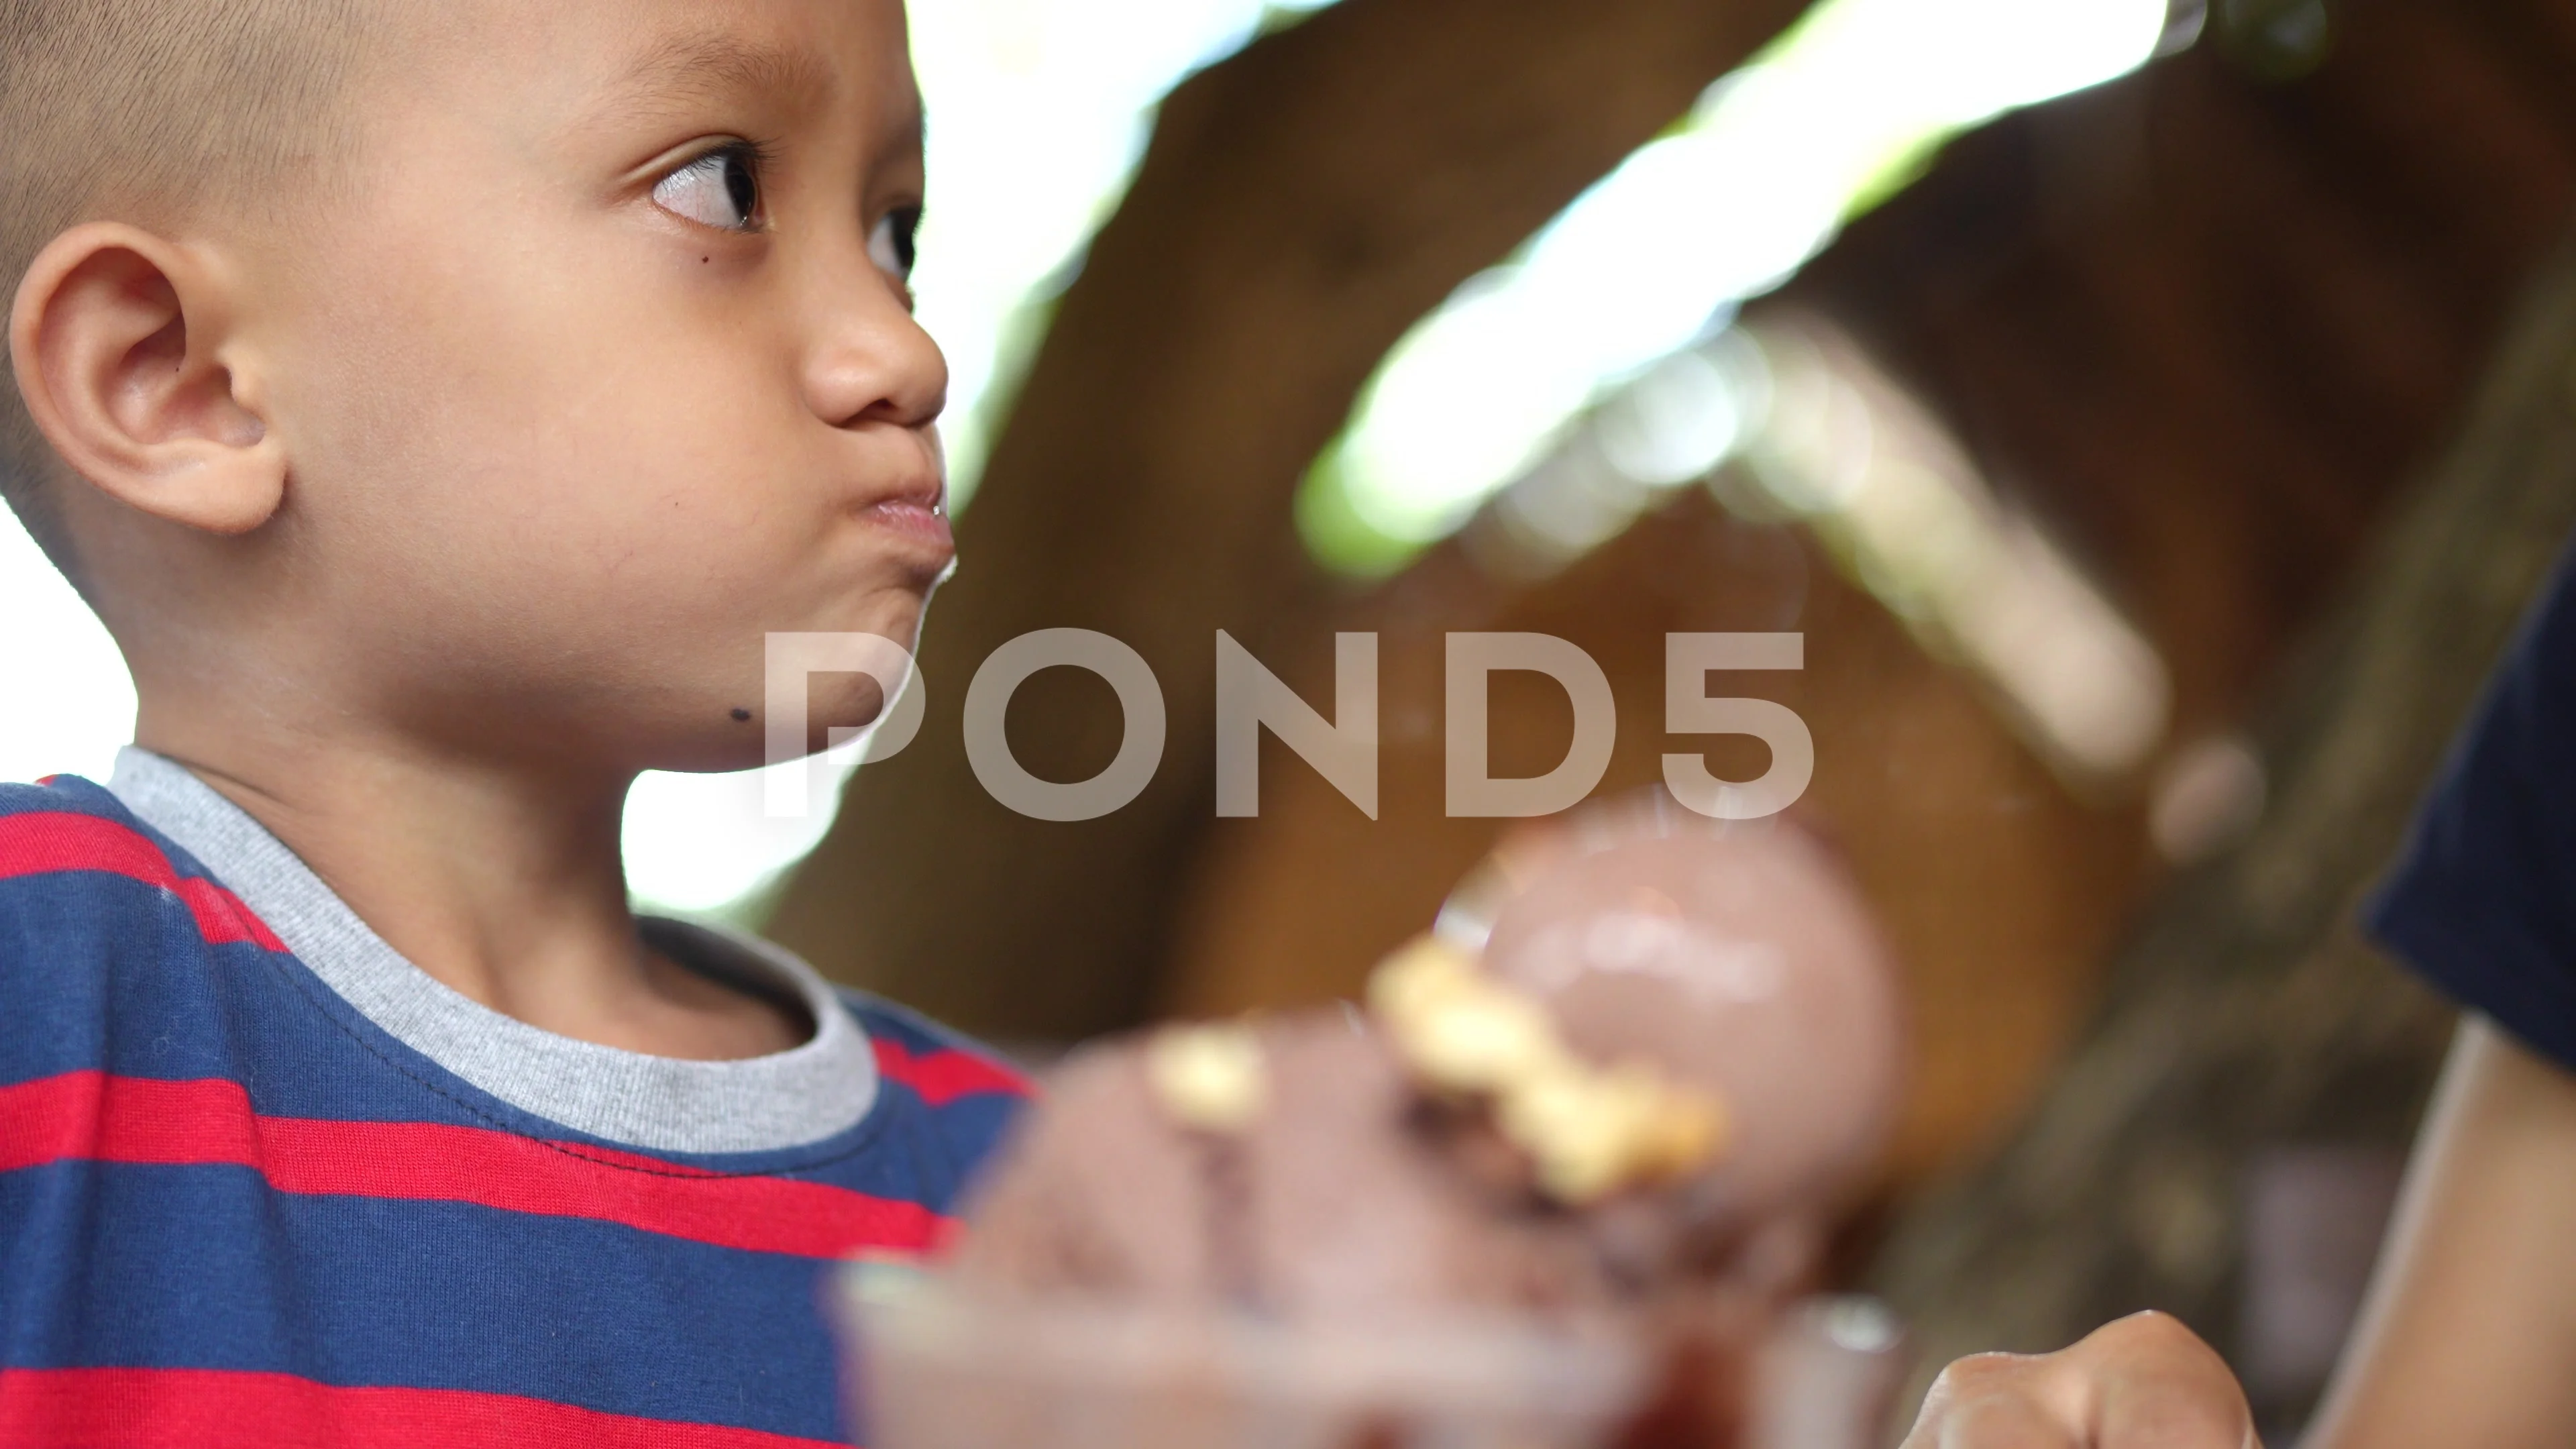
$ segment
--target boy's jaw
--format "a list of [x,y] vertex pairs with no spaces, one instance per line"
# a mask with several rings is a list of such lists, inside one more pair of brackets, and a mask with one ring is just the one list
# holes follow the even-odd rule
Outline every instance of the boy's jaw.
[[[605,779],[648,768],[725,769],[760,763],[763,649],[769,632],[869,632],[911,646],[925,600],[954,562],[934,422],[944,397],[945,367],[884,263],[885,218],[920,204],[919,114],[893,0],[632,0],[576,5],[470,0],[414,53],[390,54],[367,104],[364,171],[354,194],[240,246],[245,375],[292,476],[272,525],[237,539],[190,540],[192,584],[257,597],[266,616],[219,646],[258,652],[231,680],[268,679],[435,750],[579,760]],[[737,142],[761,153],[759,225],[735,232],[675,213],[657,201],[658,182],[709,147]],[[811,730],[865,723],[880,704],[872,683],[817,679]],[[156,675],[176,686],[204,671],[135,658],[150,718]]]

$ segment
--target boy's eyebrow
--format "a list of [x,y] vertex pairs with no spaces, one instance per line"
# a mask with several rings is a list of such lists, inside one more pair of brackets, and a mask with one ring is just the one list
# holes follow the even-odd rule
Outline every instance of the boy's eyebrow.
[[702,31],[669,37],[648,48],[629,66],[614,88],[629,98],[699,99],[719,95],[747,94],[779,99],[800,107],[819,103],[833,88],[832,70],[806,49],[751,41],[722,31]]

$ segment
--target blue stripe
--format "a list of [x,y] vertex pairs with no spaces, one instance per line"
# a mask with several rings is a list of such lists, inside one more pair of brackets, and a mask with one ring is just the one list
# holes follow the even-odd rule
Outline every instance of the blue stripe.
[[0,1174],[0,1221],[13,1225],[0,1276],[0,1363],[31,1368],[142,1366],[285,1372],[333,1384],[463,1389],[555,1400],[608,1412],[738,1426],[826,1440],[841,1436],[833,1348],[819,1309],[822,1267],[810,1261],[696,1244],[613,1225],[521,1215],[472,1205],[276,1195],[247,1169],[80,1163]]

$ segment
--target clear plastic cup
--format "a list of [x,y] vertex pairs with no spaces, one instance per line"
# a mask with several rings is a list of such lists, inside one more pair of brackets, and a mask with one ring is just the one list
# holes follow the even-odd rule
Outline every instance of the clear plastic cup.
[[1080,1302],[985,1298],[927,1278],[888,1292],[882,1279],[863,1270],[844,1279],[843,1321],[858,1349],[856,1382],[869,1449],[1397,1449],[1588,1449],[1603,1442],[1640,1394],[1645,1368],[1633,1344],[1476,1319],[1297,1329],[1238,1316]]
[[1812,1298],[1795,1306],[1774,1325],[1757,1355],[1746,1432],[1746,1449],[1876,1449],[1886,1441],[1889,1413],[1912,1364],[1906,1339],[1895,1313],[1877,1300],[1859,1295]]
[[[1604,1449],[1645,1399],[1655,1367],[1632,1339],[1561,1332],[1516,1321],[1459,1317],[1316,1328],[1165,1308],[980,1296],[939,1279],[858,1268],[842,1277],[839,1310],[854,1358],[853,1382],[869,1449]],[[1850,1309],[1801,1308],[1759,1356],[1748,1449],[1873,1449],[1887,1395],[1902,1370],[1893,1333],[1861,1328]]]

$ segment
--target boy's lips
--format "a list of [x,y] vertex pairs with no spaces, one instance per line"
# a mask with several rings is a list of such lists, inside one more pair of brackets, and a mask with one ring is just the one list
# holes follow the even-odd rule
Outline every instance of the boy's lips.
[[935,482],[925,486],[898,490],[868,501],[858,510],[861,518],[946,556],[954,555],[954,537],[945,512],[945,486]]

